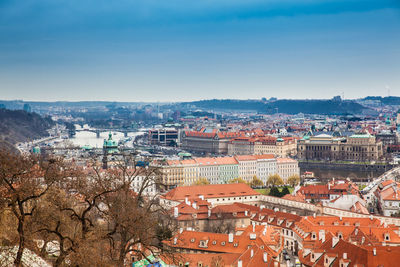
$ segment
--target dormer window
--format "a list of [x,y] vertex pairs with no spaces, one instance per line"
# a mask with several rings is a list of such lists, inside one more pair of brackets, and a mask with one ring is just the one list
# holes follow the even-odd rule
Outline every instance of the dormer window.
[[234,212],[233,215],[235,218],[237,216],[237,212]]
[[389,233],[385,233],[384,237],[385,239],[385,241],[390,241],[390,237]]
[[342,233],[338,233],[338,238],[342,239],[343,238],[343,234]]
[[311,238],[312,240],[316,240],[316,234],[317,233],[313,232]]
[[221,245],[224,246],[225,244],[224,240],[222,243],[221,241]]
[[193,244],[195,242],[195,238],[193,238],[190,240]]
[[211,243],[214,245],[216,245],[217,242],[215,240]]
[[207,246],[208,240],[201,240],[199,246],[200,247],[207,248]]

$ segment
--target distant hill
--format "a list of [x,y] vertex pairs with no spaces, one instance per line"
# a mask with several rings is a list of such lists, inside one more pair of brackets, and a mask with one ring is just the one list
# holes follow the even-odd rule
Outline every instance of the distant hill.
[[400,105],[400,97],[394,96],[383,97],[379,96],[370,96],[366,97],[362,100],[377,100],[381,102],[382,104],[389,105]]
[[44,118],[39,115],[35,113],[30,113],[25,111],[19,110],[11,110],[0,108],[0,147],[6,147],[11,148],[15,144],[19,142],[23,142],[43,137],[48,136],[47,128],[48,130],[55,123],[49,118]]
[[277,112],[281,113],[292,114],[302,113],[311,114],[360,114],[362,111],[368,109],[363,106],[353,101],[318,100],[280,100],[272,101],[250,100],[230,100],[232,99],[220,100],[215,99],[213,100],[206,100],[183,103],[193,105],[199,108],[209,109],[230,110],[251,110],[266,114],[272,114]]

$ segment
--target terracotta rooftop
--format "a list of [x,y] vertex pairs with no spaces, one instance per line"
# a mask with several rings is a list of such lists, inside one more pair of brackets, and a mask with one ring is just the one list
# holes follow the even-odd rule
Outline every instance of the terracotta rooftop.
[[229,197],[252,196],[257,196],[261,194],[259,193],[246,184],[242,183],[235,184],[218,184],[210,185],[188,186],[182,186],[174,188],[164,195],[162,197],[166,199],[178,201],[182,201],[186,198],[199,198],[200,196],[204,196],[204,199],[214,198]]

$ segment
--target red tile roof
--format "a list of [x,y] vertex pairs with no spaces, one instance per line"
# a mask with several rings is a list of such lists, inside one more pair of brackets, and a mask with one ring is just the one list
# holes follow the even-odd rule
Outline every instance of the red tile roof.
[[220,184],[210,185],[188,186],[182,186],[174,188],[164,195],[162,197],[166,199],[178,201],[182,201],[186,198],[199,198],[199,196],[204,196],[204,199],[214,198],[229,197],[254,196],[261,195],[246,184],[242,183],[238,183],[236,184]]

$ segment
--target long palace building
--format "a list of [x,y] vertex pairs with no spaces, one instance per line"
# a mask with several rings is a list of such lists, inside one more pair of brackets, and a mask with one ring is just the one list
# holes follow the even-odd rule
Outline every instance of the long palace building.
[[275,174],[279,174],[284,181],[289,177],[293,175],[299,175],[299,169],[297,160],[286,158],[276,158],[271,154],[265,154],[263,155],[244,155],[228,157],[204,157],[182,160],[167,160],[160,165],[164,184],[171,187],[194,184],[199,178],[206,178],[212,184],[222,184],[227,183],[231,180],[239,177],[250,183],[254,176],[262,180],[265,185],[269,176]]
[[297,155],[300,160],[316,160],[339,161],[352,161],[363,162],[376,161],[382,158],[383,154],[382,142],[376,140],[375,136],[373,136],[367,133],[368,134],[354,134],[348,137],[336,137],[331,135],[323,134],[312,136],[307,135],[298,141],[297,146]]

